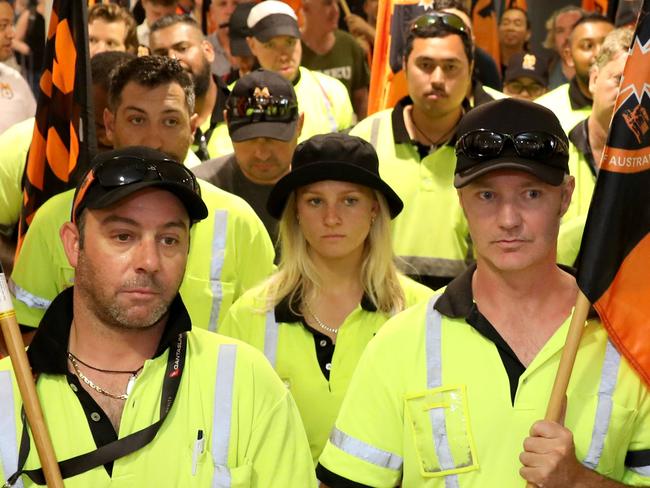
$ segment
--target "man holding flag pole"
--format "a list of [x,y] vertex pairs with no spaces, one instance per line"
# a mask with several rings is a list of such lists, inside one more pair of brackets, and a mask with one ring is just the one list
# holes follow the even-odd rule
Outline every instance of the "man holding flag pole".
[[[573,308],[580,290],[570,270],[556,266],[557,237],[561,216],[566,212],[575,185],[568,172],[567,138],[554,113],[531,102],[506,98],[477,107],[464,116],[457,129],[455,185],[468,222],[477,263],[449,284],[432,302],[409,309],[390,320],[365,351],[356,370],[333,431],[321,457],[316,475],[329,487],[365,486],[480,487],[520,488],[524,486],[612,488],[624,486],[650,486],[650,391],[633,369],[636,360],[620,354],[595,315],[576,319],[580,309],[589,312],[589,303]],[[541,421],[562,356],[571,356],[571,349],[577,352],[571,377],[561,376],[557,384],[565,383],[545,420]],[[638,276],[647,270],[647,257],[644,265],[637,259],[632,263],[638,273],[632,283],[642,289]],[[631,309],[633,313],[649,296],[647,285]],[[569,331],[573,315],[583,339]],[[647,217],[647,205],[636,210]]]

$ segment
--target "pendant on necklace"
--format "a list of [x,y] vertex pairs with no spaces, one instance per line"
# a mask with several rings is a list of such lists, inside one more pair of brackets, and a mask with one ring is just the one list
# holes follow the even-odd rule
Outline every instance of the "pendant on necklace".
[[127,397],[130,396],[131,393],[135,384],[136,376],[134,373],[129,379],[126,389],[125,394]]

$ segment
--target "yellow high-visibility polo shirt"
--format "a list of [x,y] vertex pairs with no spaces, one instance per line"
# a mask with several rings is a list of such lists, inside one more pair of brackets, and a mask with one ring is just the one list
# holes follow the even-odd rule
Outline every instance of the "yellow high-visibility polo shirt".
[[[319,359],[320,351],[333,347],[330,339],[307,326],[302,319],[290,311],[288,301],[265,313],[261,311],[265,301],[266,293],[257,289],[249,291],[232,306],[228,316],[218,331],[244,341],[263,351],[295,399],[306,429],[314,462],[318,459],[333,425],[342,400],[360,356],[368,343],[390,316],[377,312],[370,300],[366,299],[350,313],[339,329],[331,361],[324,365],[330,376],[325,378]],[[405,277],[400,278],[405,293],[407,306],[426,300],[433,294],[432,290]]]
[[[434,309],[433,301],[416,305],[392,318],[368,346],[358,365],[329,440],[320,458],[317,477],[331,488],[346,486],[347,480],[374,487],[403,487],[520,488],[526,484],[519,474],[522,445],[533,423],[543,418],[569,327],[570,316],[547,342],[518,378],[514,396],[498,345],[468,322],[461,309],[473,310],[471,291],[471,275],[468,271],[464,276],[467,290],[462,299],[441,296],[440,302],[448,301],[444,315]],[[586,466],[612,479],[637,486],[650,486],[650,392],[610,342],[604,329],[598,321],[589,321],[586,326],[567,392],[568,402],[564,425],[573,432],[577,458]]]

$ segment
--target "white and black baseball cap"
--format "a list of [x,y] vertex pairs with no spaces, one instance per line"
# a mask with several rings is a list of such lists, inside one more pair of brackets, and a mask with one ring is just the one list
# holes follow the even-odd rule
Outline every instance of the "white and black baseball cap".
[[278,0],[266,0],[259,3],[252,8],[248,16],[247,24],[253,37],[262,42],[267,42],[273,38],[279,36],[287,36],[300,38],[300,34],[297,17],[293,9],[287,4]]

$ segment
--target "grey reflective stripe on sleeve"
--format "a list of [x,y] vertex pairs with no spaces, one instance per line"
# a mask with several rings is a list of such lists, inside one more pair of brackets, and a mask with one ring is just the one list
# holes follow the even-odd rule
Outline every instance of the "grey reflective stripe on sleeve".
[[[442,374],[441,327],[442,315],[433,308],[440,295],[434,295],[430,300],[427,308],[426,323],[426,356],[427,378],[427,389],[437,388],[442,385]],[[445,413],[443,408],[431,408],[429,412],[435,449],[440,465],[441,472],[455,468],[450,448],[445,419]],[[459,488],[458,479],[456,474],[445,476],[445,488]]]
[[379,449],[349,435],[334,427],[329,439],[333,445],[350,455],[362,460],[380,467],[397,471],[401,469],[404,460],[399,456],[384,450]]
[[334,115],[331,102],[327,93],[327,92],[321,83],[317,75],[316,75],[309,70],[309,72],[316,82],[322,92],[328,119],[329,119],[331,132],[336,132],[339,130],[337,121]]
[[265,329],[264,350],[264,354],[275,369],[276,364],[276,360],[278,337],[278,325],[275,319],[275,313],[273,309],[267,312],[265,316]]
[[377,148],[379,132],[381,121],[380,117],[375,117],[372,121],[371,127],[370,140],[371,145],[377,150]]
[[612,409],[612,396],[616,386],[621,357],[619,353],[608,339],[602,370],[598,395],[598,399],[591,442],[588,453],[583,462],[583,464],[591,469],[595,469],[599,463],[610,422]]
[[461,274],[467,267],[466,261],[462,259],[451,259],[400,255],[396,262],[398,269],[405,274],[418,274],[426,276],[451,277],[455,277]]
[[8,283],[9,288],[11,292],[15,299],[23,303],[27,306],[31,308],[41,309],[46,310],[49,306],[51,304],[51,300],[46,299],[30,293],[19,286],[12,280],[10,279]]
[[642,475],[640,476],[650,477],[650,466],[644,466],[642,467],[635,467],[629,468],[629,469],[637,474]]
[[[0,405],[2,405],[2,413],[0,416],[0,462],[6,479],[18,470],[18,449],[16,433],[16,426],[14,398],[11,374],[9,371],[0,371]],[[20,477],[14,486],[22,488],[23,483]]]
[[215,386],[214,409],[211,450],[214,466],[212,488],[226,488],[231,486],[230,472],[228,465],[228,453],[230,441],[232,412],[232,400],[237,347],[235,344],[222,344],[219,349]]
[[214,217],[214,227],[212,243],[210,269],[210,283],[212,295],[212,301],[211,312],[208,327],[209,331],[216,331],[218,322],[223,292],[221,280],[221,276],[224,262],[226,243],[227,224],[228,218],[227,211],[223,210],[216,210]]

